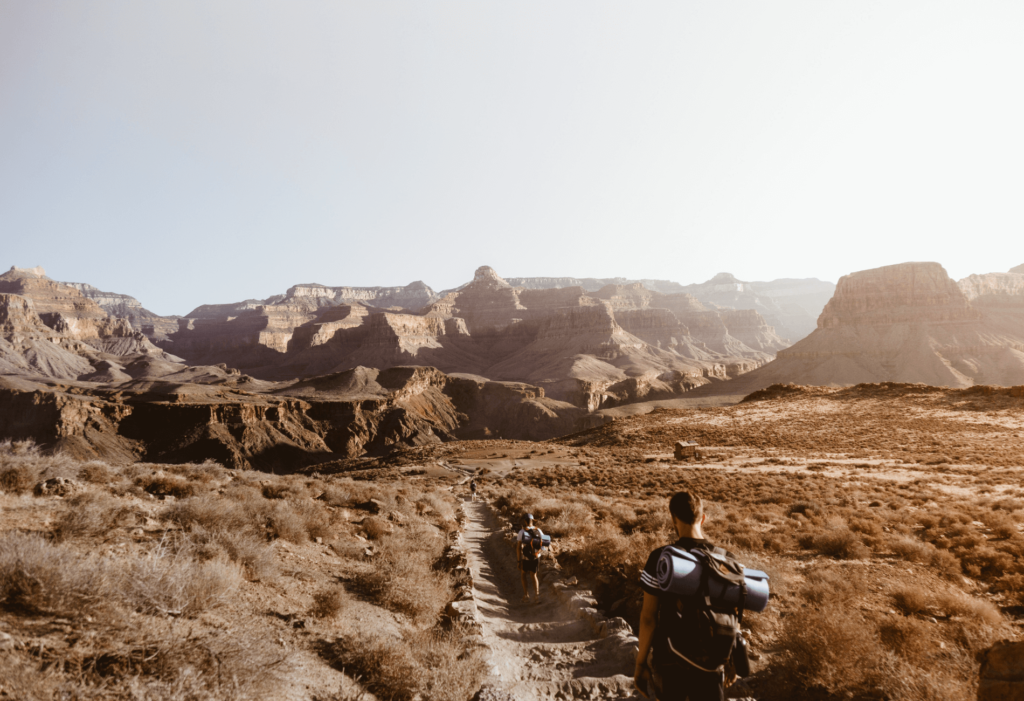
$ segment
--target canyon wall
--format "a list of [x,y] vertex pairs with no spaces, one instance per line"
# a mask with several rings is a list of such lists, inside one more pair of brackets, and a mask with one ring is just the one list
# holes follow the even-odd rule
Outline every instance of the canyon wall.
[[836,385],[889,381],[960,387],[976,384],[1024,385],[1024,275],[1005,273],[972,276],[956,283],[938,263],[906,263],[853,273],[840,279],[833,299],[825,307],[811,336],[778,353],[775,361],[735,381],[727,388],[740,394],[776,383]]

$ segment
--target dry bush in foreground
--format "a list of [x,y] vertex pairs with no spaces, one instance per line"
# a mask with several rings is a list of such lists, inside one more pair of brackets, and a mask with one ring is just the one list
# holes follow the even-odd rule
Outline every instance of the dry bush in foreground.
[[6,534],[0,542],[0,602],[7,608],[34,613],[45,613],[73,617],[89,614],[109,605],[109,598],[117,582],[117,570],[107,559],[85,556],[63,545],[52,545],[38,535],[27,535],[15,532]]
[[21,651],[0,655],[0,690],[15,699],[102,699],[106,701],[211,701],[224,699],[232,701],[255,701],[279,696],[292,671],[291,661],[281,648],[259,636],[231,634],[184,635],[171,626],[151,625],[145,633],[126,631],[102,631],[87,644],[64,650],[62,656],[45,661]]
[[126,564],[121,592],[124,598],[135,610],[147,613],[160,613],[192,617],[208,609],[222,605],[241,583],[241,575],[236,565],[222,560],[196,561],[186,549],[172,550],[161,543],[147,553],[135,557]]
[[119,604],[140,612],[156,612],[192,616],[222,603],[227,595],[237,587],[240,576],[236,567],[221,561],[199,562],[182,552],[173,553],[161,544],[148,553],[130,552],[119,558],[93,556],[80,553],[63,544],[51,544],[39,536],[13,533],[0,540],[0,600],[6,607],[31,612],[75,617],[110,609]]
[[333,664],[350,675],[360,677],[366,687],[381,697],[403,701],[421,698],[427,701],[467,701],[479,687],[486,672],[486,663],[478,652],[465,650],[460,640],[466,632],[456,629],[448,632],[426,631],[409,639],[400,639],[376,632],[363,632],[350,638],[340,638],[328,646],[324,653]]
[[361,576],[361,582],[378,601],[387,608],[405,613],[422,622],[432,622],[453,596],[453,584],[449,573],[434,568],[443,551],[446,541],[435,528],[424,525],[415,525],[399,529],[394,533],[381,538],[373,559],[374,568]]

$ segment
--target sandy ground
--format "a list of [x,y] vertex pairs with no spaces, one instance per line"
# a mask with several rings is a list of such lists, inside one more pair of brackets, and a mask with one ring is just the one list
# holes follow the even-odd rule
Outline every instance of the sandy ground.
[[[625,659],[614,640],[596,638],[588,622],[574,618],[569,611],[555,600],[550,589],[542,585],[542,598],[539,604],[521,603],[522,589],[514,557],[498,521],[486,505],[479,501],[465,503],[468,519],[464,535],[484,637],[493,650],[493,662],[498,679],[495,685],[510,692],[521,701],[557,699],[638,698],[632,686],[630,660]],[[542,569],[551,565],[542,562]]]

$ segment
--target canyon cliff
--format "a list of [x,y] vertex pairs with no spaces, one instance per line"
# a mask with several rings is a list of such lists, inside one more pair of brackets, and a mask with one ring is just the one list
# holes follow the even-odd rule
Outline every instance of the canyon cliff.
[[773,384],[841,385],[889,381],[959,387],[977,384],[1024,385],[1024,275],[1016,273],[989,273],[954,282],[939,263],[905,263],[850,274],[840,279],[834,295],[818,319],[817,328],[810,336],[777,354],[776,360],[730,384],[732,391],[744,393]]
[[[449,373],[467,373],[509,382],[522,382],[544,387],[550,396],[590,410],[619,396],[605,389],[630,378],[666,376],[671,380],[639,383],[633,395],[651,386],[659,395],[684,392],[690,387],[734,376],[768,362],[785,343],[756,311],[707,310],[695,298],[681,293],[666,295],[638,284],[606,285],[590,293],[581,285],[537,289],[514,286],[489,267],[483,265],[468,284],[437,296],[419,282],[404,289],[402,298],[392,291],[387,299],[425,303],[417,309],[384,309],[378,306],[386,296],[376,292],[359,301],[331,291],[354,289],[306,285],[291,288],[286,295],[255,302],[201,307],[180,320],[178,330],[161,345],[195,364],[226,363],[258,378],[277,381],[363,366],[428,365]],[[692,331],[685,318],[697,321]]]

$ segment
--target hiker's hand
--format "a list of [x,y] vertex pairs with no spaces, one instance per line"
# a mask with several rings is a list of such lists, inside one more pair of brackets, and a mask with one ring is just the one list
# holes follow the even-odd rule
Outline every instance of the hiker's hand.
[[650,678],[650,670],[645,662],[638,662],[634,674],[634,684],[637,690],[645,699],[648,698],[647,694],[648,682]]
[[723,685],[726,688],[730,687],[738,678],[732,658],[731,658],[724,664]]

